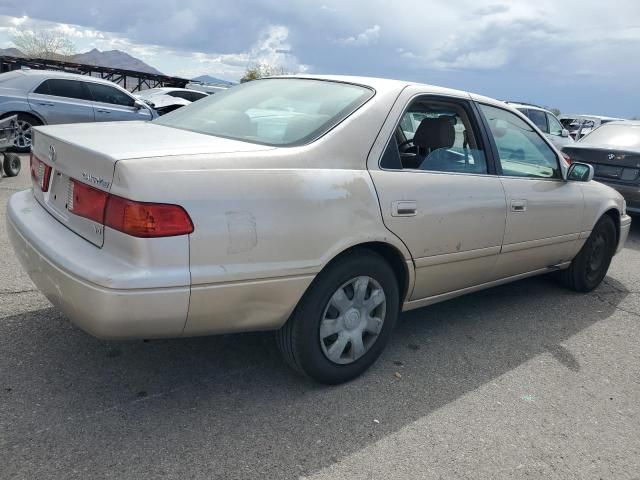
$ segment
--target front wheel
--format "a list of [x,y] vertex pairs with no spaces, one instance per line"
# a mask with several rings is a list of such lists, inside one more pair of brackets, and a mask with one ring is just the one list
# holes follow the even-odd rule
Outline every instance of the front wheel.
[[561,280],[567,287],[580,292],[588,292],[596,288],[602,281],[606,275],[616,248],[616,229],[613,220],[606,214],[596,224],[587,240],[578,254],[574,259],[568,269],[561,272]]
[[386,345],[394,328],[399,312],[399,287],[393,270],[379,254],[366,250],[354,250],[336,260],[320,273],[297,307],[288,321],[276,334],[278,347],[289,365],[320,383],[335,384],[346,382],[358,376],[373,364]]

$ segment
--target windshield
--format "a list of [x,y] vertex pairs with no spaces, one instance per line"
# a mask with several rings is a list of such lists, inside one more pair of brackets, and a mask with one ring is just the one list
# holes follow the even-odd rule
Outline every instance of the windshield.
[[350,84],[319,80],[284,78],[257,80],[233,87],[158,118],[155,122],[167,126],[233,139],[274,146],[293,146],[307,143],[317,138],[340,122],[373,96],[373,91],[368,88]]
[[631,148],[640,149],[640,125],[608,124],[599,127],[586,136],[581,139],[580,142],[596,145],[602,145],[620,148]]

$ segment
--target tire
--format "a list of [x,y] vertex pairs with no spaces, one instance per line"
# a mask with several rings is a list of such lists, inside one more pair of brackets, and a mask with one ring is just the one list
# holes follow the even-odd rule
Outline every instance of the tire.
[[[388,342],[398,318],[400,299],[398,283],[393,270],[383,257],[366,249],[358,249],[347,253],[332,262],[316,278],[305,294],[287,322],[276,334],[277,344],[285,360],[291,367],[321,384],[338,384],[348,381],[360,375],[374,363]],[[331,334],[334,329],[340,332]]]
[[561,272],[561,281],[567,287],[579,292],[590,292],[600,284],[606,275],[616,248],[616,228],[613,221],[608,215],[604,215],[596,224],[587,240],[578,254],[573,260],[569,268]]
[[21,169],[21,161],[19,156],[15,153],[5,153],[3,163],[3,171],[7,177],[14,177],[18,175]]
[[[25,153],[30,152],[32,135],[31,130],[32,127],[42,125],[42,122],[35,117],[31,115],[23,113],[17,113],[17,120],[19,131],[14,142],[14,146],[10,149],[14,152]],[[3,116],[2,118],[13,116],[16,115],[12,113]]]

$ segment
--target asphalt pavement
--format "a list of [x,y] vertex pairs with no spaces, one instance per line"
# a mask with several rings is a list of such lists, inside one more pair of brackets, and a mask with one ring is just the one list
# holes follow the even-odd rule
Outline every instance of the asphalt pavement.
[[625,249],[615,258],[605,284],[586,296],[564,289],[548,276],[525,280],[404,314],[394,336],[377,364],[358,380],[338,387],[319,386],[293,373],[281,361],[271,332],[190,339],[120,342],[97,340],[74,327],[36,290],[15,259],[6,235],[5,208],[9,195],[30,185],[27,159],[19,177],[0,179],[0,478],[40,479],[63,478],[295,479],[496,478],[574,479],[640,479],[640,219],[636,220]]

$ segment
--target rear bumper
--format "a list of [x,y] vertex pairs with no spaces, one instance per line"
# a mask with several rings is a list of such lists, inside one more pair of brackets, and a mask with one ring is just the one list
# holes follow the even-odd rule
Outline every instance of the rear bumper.
[[[19,261],[41,292],[75,324],[92,335],[102,338],[138,338],[173,337],[182,335],[186,320],[189,302],[190,286],[157,288],[121,289],[107,287],[88,280],[86,274],[88,267],[93,273],[113,271],[113,261],[93,245],[68,230],[41,207],[34,198],[30,190],[13,194],[7,208],[7,231]],[[137,274],[133,271],[124,273]]]

